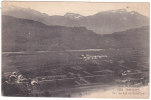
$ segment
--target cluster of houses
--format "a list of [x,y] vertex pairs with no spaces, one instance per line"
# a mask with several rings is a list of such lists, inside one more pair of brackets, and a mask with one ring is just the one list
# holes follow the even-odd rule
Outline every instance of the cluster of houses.
[[85,54],[87,55],[81,55],[81,59],[86,60],[84,61],[95,60],[103,58],[107,58],[109,56],[105,55],[91,55]]
[[8,84],[22,83],[26,83],[28,85],[33,85],[38,84],[38,81],[37,80],[33,80],[30,78],[26,79],[28,78],[23,77],[23,75],[16,72],[12,72],[6,77],[8,78],[3,84],[9,83]]

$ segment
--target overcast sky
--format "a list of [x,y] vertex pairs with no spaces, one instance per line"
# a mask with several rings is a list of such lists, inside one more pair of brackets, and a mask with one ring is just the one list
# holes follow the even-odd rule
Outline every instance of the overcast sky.
[[98,3],[82,2],[3,2],[2,5],[2,10],[7,10],[11,8],[11,6],[15,6],[25,8],[30,8],[39,11],[43,13],[47,13],[49,15],[63,15],[68,12],[75,13],[77,13],[85,16],[92,15],[99,12],[104,11],[111,10],[122,9],[126,9],[128,11],[135,11],[141,14],[149,17],[149,3]]

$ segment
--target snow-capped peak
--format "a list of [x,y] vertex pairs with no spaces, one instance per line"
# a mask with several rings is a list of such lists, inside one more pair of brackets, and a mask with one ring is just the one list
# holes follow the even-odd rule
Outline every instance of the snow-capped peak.
[[72,13],[67,13],[63,16],[73,19],[78,19],[84,16],[81,16],[83,15]]
[[111,10],[110,12],[115,13],[120,13],[127,12],[127,10],[125,9],[119,9],[115,10]]
[[131,15],[135,14],[135,11],[131,11],[130,14],[133,14]]

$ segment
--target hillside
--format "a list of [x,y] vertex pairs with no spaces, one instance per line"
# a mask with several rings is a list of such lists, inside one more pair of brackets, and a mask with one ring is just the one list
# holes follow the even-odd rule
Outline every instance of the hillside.
[[3,40],[2,38],[3,46],[3,51],[39,51],[56,50],[75,49],[80,49],[93,48],[97,47],[97,41],[100,36],[96,34],[92,31],[88,30],[84,27],[75,27],[55,26],[48,26],[36,21],[24,19],[21,19],[8,16],[2,16],[2,32]]
[[104,35],[104,39],[107,41],[110,41],[110,44],[114,44],[112,45],[116,44],[116,47],[121,48],[134,48],[143,49],[147,49],[148,51],[149,47],[149,26],[143,26],[143,27],[131,29],[124,31],[118,32],[114,32],[116,33]]
[[149,48],[149,28],[148,26],[139,28],[131,29],[126,31],[118,32],[112,34],[104,35],[99,35],[90,30],[89,30],[84,27],[76,27],[56,26],[49,26],[36,21],[24,19],[15,18],[10,16],[2,16],[2,37],[3,35],[2,41],[3,51],[39,51],[60,50],[68,50],[87,49],[108,48]]

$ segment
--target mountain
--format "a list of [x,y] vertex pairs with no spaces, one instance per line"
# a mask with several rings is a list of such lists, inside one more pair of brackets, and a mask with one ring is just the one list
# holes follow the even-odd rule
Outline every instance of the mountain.
[[149,20],[148,18],[144,16],[139,14],[139,13],[133,11],[131,12],[127,12],[126,10],[120,9],[121,10],[107,11],[101,12],[91,16],[87,16],[86,19],[81,19],[80,22],[89,29],[95,30],[96,33],[105,34],[109,34],[120,31],[124,31],[126,30],[135,28],[140,27],[145,25],[149,25]]
[[7,10],[2,10],[3,15],[7,15],[19,18],[28,19],[37,21],[45,23],[47,23],[47,20],[50,20],[48,19],[49,17],[50,16],[45,13],[42,13],[29,8],[26,9],[24,8],[13,6],[12,6]]
[[2,46],[3,52],[10,51],[10,52],[15,51],[36,51],[63,50],[70,50],[85,49],[114,48],[137,48],[142,49],[149,48],[149,27],[147,26],[142,27],[114,33],[112,34],[100,35],[84,27],[77,27],[57,26],[51,26],[35,21],[26,19],[22,19],[4,15],[2,17]]
[[3,15],[7,15],[19,18],[27,19],[37,21],[43,23],[47,25],[56,25],[74,27],[85,27],[90,30],[92,30],[97,33],[100,34],[109,34],[120,31],[124,31],[130,29],[139,27],[149,25],[149,18],[138,13],[134,11],[129,12],[124,9],[113,10],[101,12],[98,13],[90,16],[83,16],[79,14],[71,13],[67,13],[63,16],[53,15],[55,16],[50,16],[46,14],[30,9],[21,8],[17,7],[13,7],[15,8],[5,11],[2,12]]
[[38,51],[57,50],[62,50],[79,49],[96,48],[99,46],[97,41],[100,36],[100,35],[97,34],[90,30],[88,30],[84,27],[76,27],[56,26],[49,26],[39,22],[31,20],[17,18],[9,16],[4,16],[3,14],[2,19],[2,34],[3,38],[2,39],[3,51]]
[[106,41],[111,41],[108,43],[116,45],[115,47],[122,48],[135,48],[144,50],[148,50],[149,52],[149,32],[150,34],[149,30],[149,26],[144,26],[142,27],[137,28],[126,30],[127,31],[116,32],[112,34],[107,34],[103,36]]
[[71,13],[67,13],[63,16],[71,19],[79,19],[83,17],[85,17],[79,14]]

